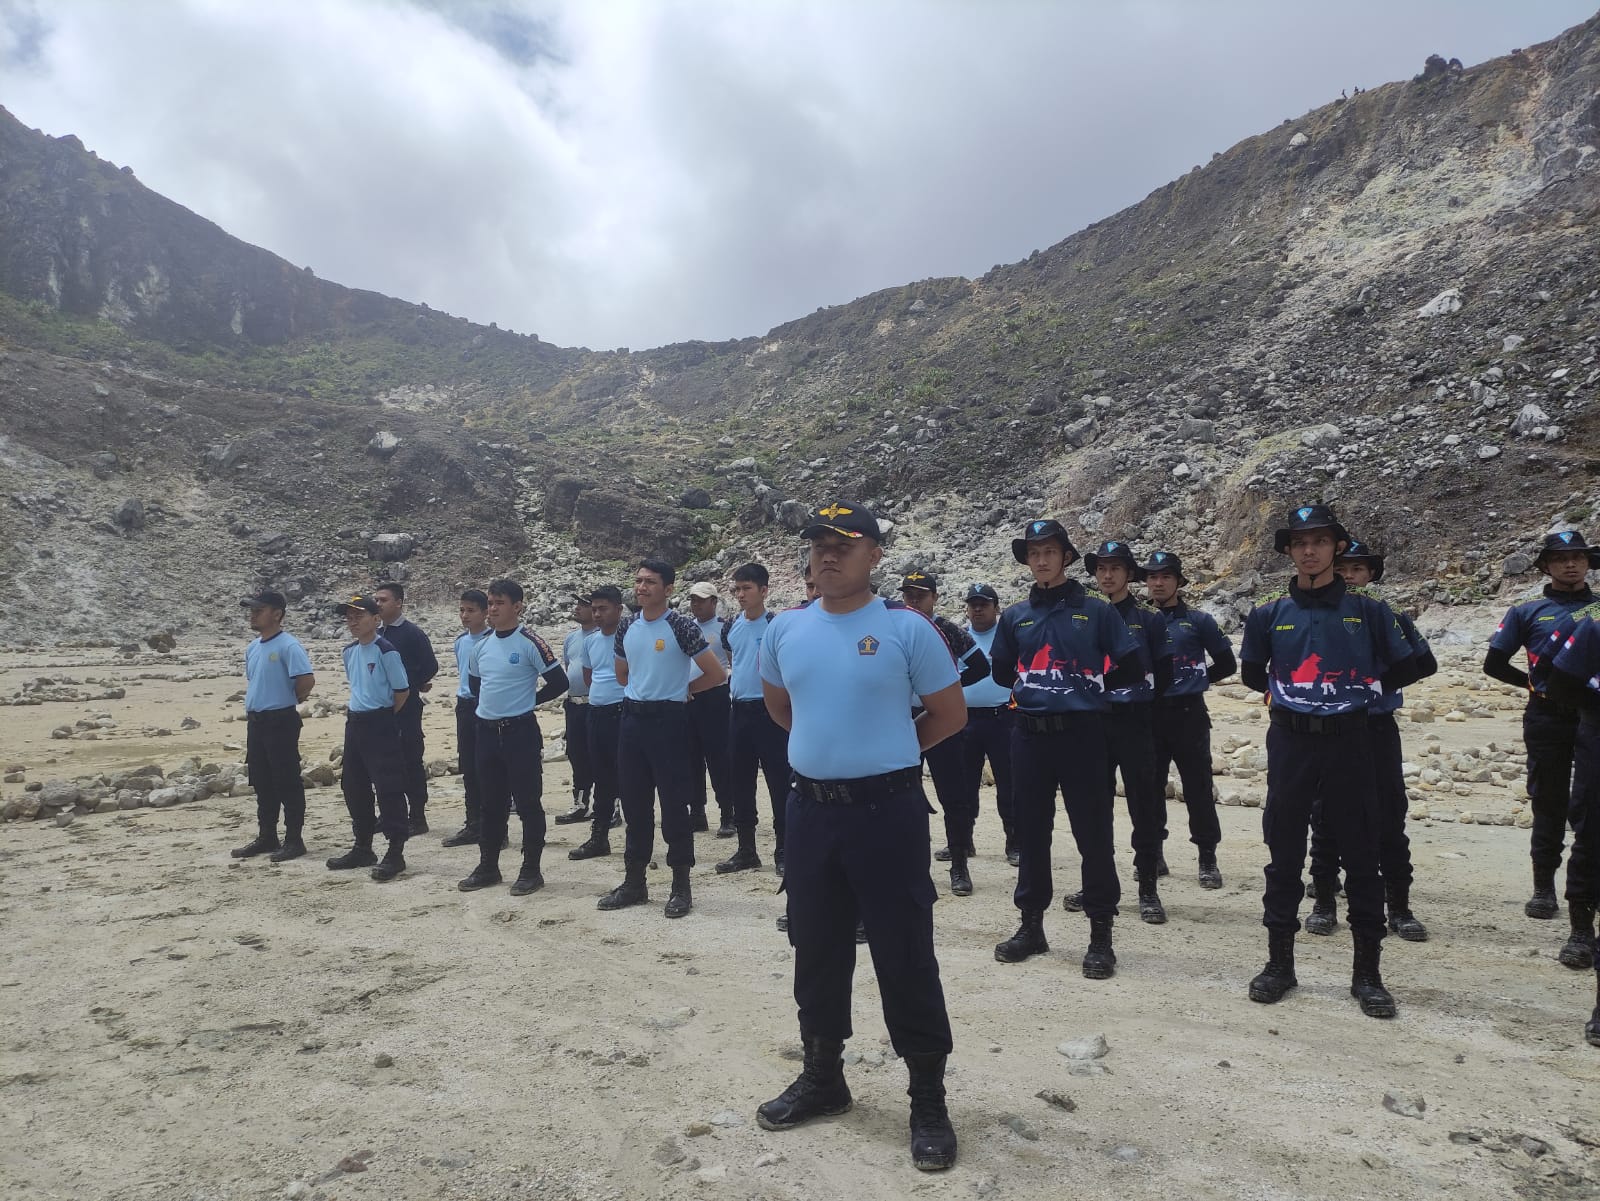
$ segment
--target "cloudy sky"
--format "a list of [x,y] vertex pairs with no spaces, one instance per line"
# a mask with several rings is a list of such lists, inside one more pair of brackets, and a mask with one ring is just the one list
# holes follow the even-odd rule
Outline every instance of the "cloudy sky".
[[825,305],[923,277],[982,274],[1112,213],[1232,144],[1328,101],[1352,85],[1371,86],[1416,74],[1431,51],[1472,64],[1551,37],[1595,13],[1591,0],[702,0],[0,0],[0,102],[27,124],[81,140],[158,191],[321,276],[569,344],[606,347],[747,336]]

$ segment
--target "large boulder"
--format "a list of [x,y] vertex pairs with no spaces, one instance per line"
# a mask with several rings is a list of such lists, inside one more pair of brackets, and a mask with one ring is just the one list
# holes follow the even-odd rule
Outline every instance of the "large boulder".
[[44,783],[37,795],[40,803],[44,809],[58,809],[69,808],[77,804],[82,797],[82,791],[77,785],[70,782],[58,780],[51,780]]
[[396,562],[409,558],[415,549],[415,537],[409,533],[388,533],[375,535],[368,543],[368,551],[370,558],[382,562]]
[[397,452],[402,443],[402,439],[390,431],[379,431],[372,436],[367,445],[367,451],[380,459],[389,459]]
[[142,530],[146,523],[146,513],[144,503],[136,498],[127,498],[120,503],[112,513],[112,520],[119,528],[129,531]]
[[563,528],[572,521],[576,502],[582,493],[598,486],[594,481],[571,475],[556,475],[547,485],[545,491],[544,517],[547,522]]
[[574,538],[579,548],[597,558],[631,560],[643,557],[660,557],[674,564],[684,563],[690,558],[695,542],[695,527],[679,510],[625,493],[601,488],[594,488],[581,492],[573,507]]

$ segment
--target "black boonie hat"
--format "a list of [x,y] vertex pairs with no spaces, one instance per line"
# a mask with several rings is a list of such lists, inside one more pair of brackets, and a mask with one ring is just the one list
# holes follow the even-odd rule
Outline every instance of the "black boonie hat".
[[938,580],[935,574],[918,570],[914,570],[904,576],[898,591],[903,592],[910,590],[923,590],[933,592],[938,592]]
[[1097,565],[1102,562],[1124,562],[1129,569],[1131,580],[1142,581],[1145,577],[1144,569],[1137,563],[1131,547],[1128,543],[1117,540],[1109,540],[1101,543],[1097,551],[1086,553],[1084,559],[1086,573],[1092,576],[1095,572]]
[[969,586],[963,601],[968,603],[979,600],[992,602],[998,606],[999,598],[996,590],[991,584],[975,582]]
[[1588,544],[1580,531],[1571,530],[1551,533],[1544,536],[1540,550],[1534,561],[1536,566],[1542,567],[1548,554],[1569,551],[1587,551],[1590,568],[1600,568],[1600,548]]
[[268,589],[262,589],[249,596],[241,598],[239,602],[240,606],[251,608],[259,607],[286,610],[287,602],[283,594],[277,591]]
[[1346,550],[1337,557],[1336,562],[1347,561],[1362,561],[1368,564],[1372,572],[1372,583],[1381,580],[1384,570],[1385,556],[1376,552],[1365,543],[1357,539],[1352,539]]
[[358,594],[354,594],[347,601],[334,605],[334,613],[342,617],[354,610],[376,615],[379,611],[378,603],[372,598]]
[[831,532],[853,539],[865,537],[881,543],[882,535],[876,517],[858,502],[838,500],[819,507],[810,514],[800,535],[804,539],[812,539],[823,533]]
[[1321,504],[1310,504],[1298,507],[1291,511],[1287,525],[1275,531],[1274,547],[1278,554],[1287,554],[1291,536],[1295,532],[1316,529],[1329,529],[1337,540],[1348,543],[1352,540],[1345,528],[1336,518],[1328,506]]
[[1142,567],[1146,579],[1152,573],[1167,573],[1174,574],[1180,587],[1186,585],[1190,582],[1183,573],[1181,557],[1173,552],[1159,550],[1154,552]]
[[1064,528],[1059,522],[1052,519],[1039,519],[1030,522],[1025,526],[1023,536],[1012,541],[1013,557],[1020,563],[1027,565],[1027,543],[1055,540],[1061,544],[1066,554],[1065,564],[1069,565],[1078,559],[1078,553]]

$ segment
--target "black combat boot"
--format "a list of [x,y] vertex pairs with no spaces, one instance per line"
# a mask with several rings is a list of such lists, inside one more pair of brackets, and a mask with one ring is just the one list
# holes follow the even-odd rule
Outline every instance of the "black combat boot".
[[1403,940],[1417,942],[1427,941],[1428,933],[1425,927],[1413,914],[1409,906],[1409,885],[1394,882],[1386,884],[1388,916],[1387,922],[1388,930]]
[[1269,960],[1260,973],[1250,981],[1249,996],[1252,1001],[1267,1004],[1278,1003],[1297,983],[1294,967],[1294,931],[1269,929]]
[[1597,975],[1596,990],[1596,1003],[1590,1019],[1586,1024],[1584,1032],[1586,1041],[1593,1046],[1600,1047],[1600,975]]
[[691,912],[693,906],[690,874],[692,868],[681,865],[672,867],[672,880],[668,898],[663,911],[665,918],[679,918]]
[[478,827],[471,825],[464,825],[461,829],[441,840],[441,845],[445,847],[455,847],[467,845],[476,845],[480,838]]
[[1149,924],[1166,924],[1167,915],[1157,892],[1157,879],[1154,875],[1139,878],[1138,890],[1139,913],[1141,920]]
[[1590,902],[1578,900],[1569,900],[1568,905],[1571,929],[1568,939],[1557,955],[1561,963],[1576,970],[1592,968],[1594,964],[1594,949],[1595,935],[1594,928],[1595,906]]
[[371,869],[370,878],[377,882],[389,882],[405,871],[407,865],[403,856],[404,840],[397,842],[391,841],[382,859]]
[[372,848],[370,839],[357,841],[345,854],[326,860],[326,866],[331,870],[345,870],[373,866],[379,861]]
[[1082,975],[1089,979],[1108,979],[1114,974],[1116,959],[1112,943],[1113,917],[1107,916],[1090,918],[1091,936],[1082,964]]
[[747,870],[758,869],[763,866],[757,850],[754,828],[742,828],[737,831],[738,845],[733,854],[726,860],[715,864],[715,871],[720,874],[727,874]]
[[609,840],[609,823],[594,822],[591,827],[591,835],[586,841],[567,853],[570,860],[579,861],[599,857],[609,856],[612,852]]
[[1202,888],[1212,890],[1223,888],[1224,881],[1217,862],[1215,849],[1200,849],[1198,859],[1198,882]]
[[1008,829],[1005,836],[1005,857],[1009,866],[1016,867],[1020,865],[1020,852],[1017,846],[1014,832]]
[[645,876],[645,862],[625,862],[625,874],[624,881],[597,901],[597,908],[601,910],[616,910],[648,902],[649,898]]
[[973,891],[973,884],[968,867],[967,858],[964,853],[952,853],[949,872],[952,895],[958,896],[970,896]]
[[561,825],[574,824],[589,820],[591,815],[588,790],[573,787],[574,808],[566,813],[558,815],[554,818],[554,822]]
[[262,855],[281,850],[281,844],[275,832],[270,834],[262,833],[243,846],[235,848],[230,851],[230,857],[241,859]]
[[305,855],[307,850],[301,836],[297,834],[291,834],[284,839],[283,846],[268,857],[272,863],[281,863],[296,859]]
[[691,809],[691,827],[693,832],[706,832],[710,829],[704,805]]
[[1042,924],[1043,912],[1039,910],[1023,910],[1021,916],[1021,922],[1016,932],[1008,939],[996,945],[994,953],[996,961],[1007,963],[1022,962],[1033,955],[1049,952],[1049,946],[1044,934]]
[[415,837],[429,832],[429,826],[425,817],[425,810],[418,808],[409,816],[407,837]]
[[1357,932],[1354,936],[1354,954],[1351,993],[1357,999],[1364,1014],[1371,1017],[1390,1018],[1396,1015],[1397,1009],[1394,999],[1383,984],[1380,971],[1380,939]]
[[1553,869],[1547,870],[1535,868],[1534,873],[1534,892],[1525,906],[1525,915],[1530,918],[1545,920],[1553,919],[1559,912],[1559,904],[1555,889],[1554,879],[1555,873]]
[[510,888],[510,895],[515,896],[525,896],[542,889],[545,882],[541,872],[542,845],[531,847],[525,844],[523,848],[523,859],[519,875]]
[[913,1053],[905,1056],[910,1078],[908,1090],[910,1101],[910,1148],[914,1166],[921,1171],[945,1170],[954,1165],[957,1154],[957,1140],[946,1107],[944,1081],[946,1055],[942,1053]]
[[774,852],[774,868],[775,874],[781,877],[785,872],[785,847],[780,841],[775,847]]
[[1308,933],[1316,935],[1330,935],[1337,929],[1338,925],[1334,883],[1330,880],[1314,879],[1312,882],[1315,899],[1312,911],[1305,920],[1304,927]]
[[733,823],[732,816],[729,811],[723,810],[720,814],[718,827],[716,831],[716,837],[720,839],[732,838],[737,836],[737,830]]
[[1156,874],[1158,879],[1170,875],[1170,869],[1164,857],[1164,854],[1159,856]]
[[816,1117],[842,1114],[852,1107],[853,1101],[842,1071],[843,1042],[806,1036],[803,1040],[804,1062],[801,1073],[779,1096],[760,1105],[757,1110],[757,1123],[767,1130],[778,1131],[792,1128]]
[[475,891],[501,884],[504,879],[498,864],[499,856],[498,852],[493,853],[480,849],[480,860],[470,874],[458,882],[458,890],[465,892]]

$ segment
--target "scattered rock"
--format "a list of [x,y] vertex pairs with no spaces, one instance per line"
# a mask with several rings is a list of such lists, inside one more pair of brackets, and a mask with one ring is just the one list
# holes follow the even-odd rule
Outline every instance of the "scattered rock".
[[1485,444],[1479,446],[1476,452],[1477,458],[1481,461],[1488,461],[1496,458],[1502,453],[1500,447],[1490,444]]
[[1422,318],[1435,318],[1456,313],[1462,308],[1462,294],[1460,289],[1452,288],[1441,292],[1417,310],[1417,315]]
[[1091,1036],[1060,1042],[1057,1047],[1058,1052],[1069,1059],[1082,1061],[1102,1058],[1108,1053],[1109,1047],[1104,1035],[1098,1033]]
[[741,1126],[745,1124],[745,1118],[739,1113],[729,1108],[715,1113],[710,1119],[711,1126],[722,1128],[732,1128]]
[[1521,551],[1517,551],[1506,557],[1503,561],[1501,568],[1502,574],[1506,576],[1521,575],[1532,569],[1534,562],[1534,556]]
[[1029,1141],[1038,1141],[1039,1133],[1022,1116],[1010,1113],[1000,1115],[998,1121],[1000,1125],[1009,1129],[1022,1138]]
[[402,439],[390,431],[378,431],[369,441],[366,448],[368,452],[381,459],[388,459],[394,455],[402,444]]
[[1420,1119],[1426,1109],[1426,1101],[1421,1095],[1405,1093],[1394,1090],[1384,1092],[1382,1103],[1384,1108],[1400,1116]]
[[76,784],[58,780],[51,780],[45,782],[37,794],[40,805],[46,809],[58,809],[69,808],[79,803],[82,798],[82,791]]
[[786,1156],[780,1152],[767,1152],[758,1157],[754,1162],[753,1166],[759,1168],[775,1166],[787,1161]]
[[713,1129],[710,1123],[698,1120],[688,1124],[685,1130],[685,1134],[689,1137],[693,1138],[700,1137],[710,1134]]
[[123,530],[132,531],[145,529],[146,513],[144,503],[136,498],[127,498],[122,501],[112,513],[112,522]]
[[414,536],[408,533],[387,533],[376,535],[369,540],[367,549],[370,558],[382,562],[397,562],[409,558],[417,548]]
[[678,502],[679,506],[684,508],[698,510],[710,508],[712,503],[712,498],[709,492],[702,488],[690,488],[683,493]]
[[394,1059],[387,1053],[379,1053],[374,1057],[373,1066],[380,1069],[391,1068],[394,1064]]
[[1037,1098],[1056,1108],[1069,1112],[1074,1112],[1077,1108],[1077,1104],[1072,1098],[1053,1090],[1045,1089],[1035,1094]]
[[1343,444],[1344,436],[1340,428],[1330,423],[1324,423],[1304,429],[1300,435],[1300,441],[1303,446],[1315,449],[1333,449]]

